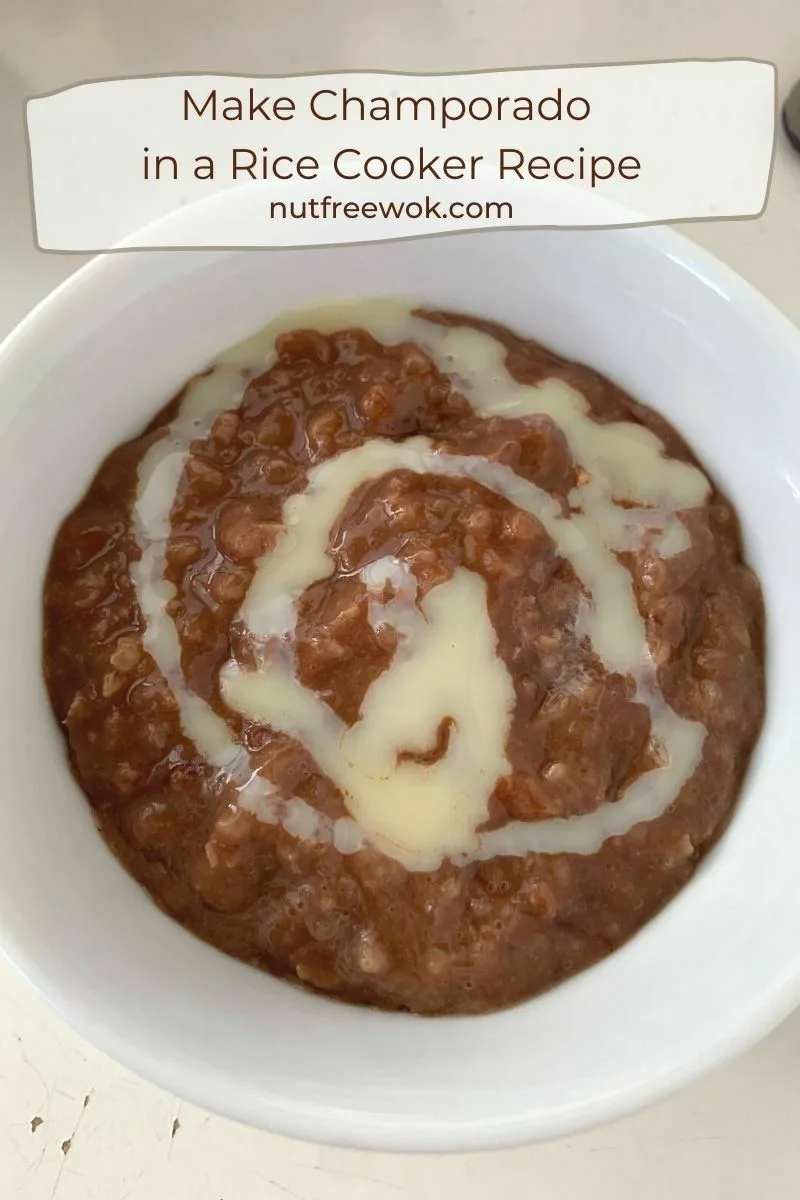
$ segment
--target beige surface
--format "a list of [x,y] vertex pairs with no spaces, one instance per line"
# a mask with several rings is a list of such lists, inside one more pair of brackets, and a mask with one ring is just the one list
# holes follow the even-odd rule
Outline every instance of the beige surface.
[[[272,1200],[288,1195],[308,1200],[386,1200],[405,1194],[423,1200],[470,1200],[488,1193],[509,1200],[723,1200],[749,1200],[757,1188],[767,1200],[783,1200],[800,1194],[800,1013],[744,1058],[646,1113],[602,1130],[546,1146],[474,1157],[400,1159],[300,1145],[245,1129],[195,1110],[142,1083],[81,1043],[4,966],[0,970],[0,1196],[36,1200]],[[39,254],[32,249],[24,160],[21,105],[25,96],[95,76],[163,71],[285,72],[317,69],[376,68],[424,71],[675,57],[751,56],[777,62],[782,92],[800,72],[800,4],[794,0],[492,0],[304,0],[139,0],[0,0],[0,161],[4,188],[0,219],[0,336],[83,260]],[[800,162],[780,144],[768,212],[758,221],[684,227],[684,231],[732,265],[800,324]]]

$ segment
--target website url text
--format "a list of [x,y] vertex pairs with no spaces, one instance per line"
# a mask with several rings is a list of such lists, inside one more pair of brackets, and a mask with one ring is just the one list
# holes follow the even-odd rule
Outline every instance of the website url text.
[[444,203],[425,196],[424,201],[339,201],[330,196],[299,201],[271,201],[269,205],[269,217],[273,220],[339,219],[356,220],[362,218],[370,219],[481,220],[512,220],[513,208],[510,202],[478,201]]

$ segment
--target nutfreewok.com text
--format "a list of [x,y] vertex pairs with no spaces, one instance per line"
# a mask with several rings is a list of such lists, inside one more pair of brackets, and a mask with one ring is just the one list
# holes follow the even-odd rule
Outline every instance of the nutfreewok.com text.
[[301,200],[283,201],[275,200],[268,203],[269,220],[326,220],[335,219],[356,220],[360,219],[463,220],[484,221],[489,220],[508,221],[513,219],[513,205],[506,201],[458,201],[446,202],[426,196],[420,200],[402,201],[340,201],[329,195]]

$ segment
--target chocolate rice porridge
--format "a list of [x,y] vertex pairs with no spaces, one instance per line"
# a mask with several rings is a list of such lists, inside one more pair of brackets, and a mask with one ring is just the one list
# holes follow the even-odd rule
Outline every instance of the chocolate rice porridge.
[[730,818],[764,714],[763,613],[759,581],[744,563],[736,514],[670,424],[598,374],[485,321],[371,301],[289,314],[193,379],[138,438],[112,451],[56,536],[45,587],[45,674],[55,714],[64,730],[72,770],[116,856],[165,911],[198,936],[247,962],[342,1000],[424,1014],[486,1012],[529,998],[603,957],[636,932],[687,882]]

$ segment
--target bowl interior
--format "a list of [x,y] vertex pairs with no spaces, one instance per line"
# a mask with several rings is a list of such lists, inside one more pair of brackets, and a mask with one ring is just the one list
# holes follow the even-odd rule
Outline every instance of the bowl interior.
[[[800,881],[794,847],[800,836],[790,729],[797,723],[800,631],[795,615],[800,543],[800,335],[733,275],[668,231],[493,233],[312,251],[118,254],[95,262],[33,314],[0,352],[0,405],[9,415],[0,443],[0,657],[0,760],[2,764],[0,942],[12,961],[58,1010],[96,1044],[155,1082],[229,1116],[299,1137],[386,1149],[467,1150],[553,1136],[614,1116],[662,1093],[741,1046],[779,1019],[798,998],[800,947],[785,931],[800,926]],[[110,447],[140,429],[187,376],[284,309],[329,298],[388,295],[491,317],[602,370],[673,420],[738,506],[750,560],[761,576],[768,604],[769,716],[737,815],[724,840],[686,890],[635,939],[600,965],[524,1006],[489,1017],[427,1020],[353,1009],[313,997],[236,963],[192,938],[159,912],[108,853],[66,765],[63,743],[50,715],[40,671],[41,585],[54,531]]]

